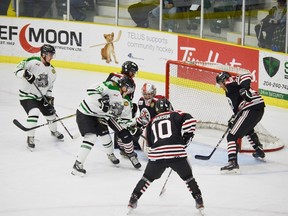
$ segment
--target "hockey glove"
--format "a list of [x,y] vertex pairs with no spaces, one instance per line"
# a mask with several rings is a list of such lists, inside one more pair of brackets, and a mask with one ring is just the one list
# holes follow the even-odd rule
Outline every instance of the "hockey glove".
[[46,96],[44,96],[43,100],[43,104],[51,115],[55,114],[56,112],[55,108],[54,107],[54,97]]
[[184,133],[183,135],[183,139],[186,145],[188,145],[192,140],[194,136],[194,133]]
[[43,96],[47,99],[45,100],[44,98],[44,104],[45,102],[46,101],[53,106],[54,106],[54,97],[50,96]]
[[24,78],[31,84],[34,82],[35,78],[34,74],[33,74],[27,70],[26,69],[23,75]]
[[230,119],[228,121],[228,127],[231,129],[235,120],[235,115],[232,115]]
[[136,115],[138,109],[138,105],[135,103],[133,103],[132,113],[132,117],[133,119]]
[[103,96],[102,98],[98,99],[98,101],[100,104],[100,106],[99,106],[102,111],[106,113],[107,112],[109,111],[110,103],[109,105],[110,101],[109,96],[107,95]]
[[140,137],[143,131],[143,128],[141,127],[134,127],[134,131],[131,132],[131,133],[136,141],[137,140],[140,138]]
[[239,92],[240,95],[243,99],[244,100],[248,102],[252,101],[251,100],[249,92],[244,88],[240,89]]

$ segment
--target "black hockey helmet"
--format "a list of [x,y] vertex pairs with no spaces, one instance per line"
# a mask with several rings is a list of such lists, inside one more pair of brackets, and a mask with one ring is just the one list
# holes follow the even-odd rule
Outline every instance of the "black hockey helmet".
[[130,77],[131,77],[136,74],[138,70],[138,66],[135,62],[129,61],[125,61],[122,65],[122,69],[121,73],[126,75]]
[[127,92],[130,94],[134,92],[135,88],[135,84],[133,79],[128,76],[125,75],[121,77],[118,82],[119,87],[121,88],[125,86],[127,87]]
[[43,56],[45,56],[49,53],[50,53],[54,55],[55,53],[56,52],[54,47],[53,46],[48,44],[44,44],[40,49],[41,56],[45,55]]
[[220,73],[216,76],[216,83],[219,83],[217,84],[222,83],[224,82],[224,81],[230,77],[232,76],[227,72],[224,71]]
[[157,113],[160,113],[170,111],[172,110],[172,108],[171,104],[169,100],[165,98],[161,98],[157,100],[155,105],[155,109]]

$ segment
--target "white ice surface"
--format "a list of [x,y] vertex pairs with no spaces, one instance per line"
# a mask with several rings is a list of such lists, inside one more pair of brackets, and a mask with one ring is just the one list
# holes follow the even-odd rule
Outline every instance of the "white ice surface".
[[[26,134],[15,126],[12,122],[14,118],[24,123],[27,117],[18,100],[18,81],[13,73],[15,64],[0,64],[0,114],[1,118],[0,143],[0,216],[117,216],[126,215],[128,202],[131,192],[143,173],[147,160],[142,152],[137,151],[143,167],[139,170],[135,170],[127,159],[121,158],[117,149],[115,154],[121,159],[119,167],[113,166],[106,156],[100,144],[96,145],[88,157],[85,167],[88,174],[83,178],[71,175],[71,170],[82,139],[79,137],[73,140],[68,135],[60,123],[57,128],[66,135],[64,142],[60,142],[51,136],[46,126],[38,129],[36,135],[36,148],[34,152],[26,150]],[[239,154],[240,175],[220,175],[219,168],[226,163],[227,157],[225,139],[210,160],[204,161],[194,159],[194,154],[201,154],[208,155],[222,136],[222,132],[198,130],[192,143],[188,148],[194,175],[202,191],[205,204],[205,215],[216,216],[284,216],[288,215],[288,169],[287,148],[277,152],[267,153],[266,162],[257,161],[249,154]],[[141,216],[180,216],[197,215],[195,204],[184,183],[175,173],[171,174],[166,186],[166,192],[159,198],[159,194],[168,174],[167,169],[162,177],[151,184],[138,203],[138,208],[130,215]],[[58,78],[55,85],[54,94],[57,113],[61,117],[74,113],[88,86],[93,83],[103,81],[108,74],[57,68]],[[279,137],[288,145],[287,127],[288,123],[288,110],[268,106],[261,123],[273,134]],[[62,121],[73,135],[79,134],[74,118]],[[136,77],[137,87],[135,101],[139,98],[141,86],[146,81]],[[160,95],[164,93],[163,83],[154,82]],[[45,123],[42,116],[38,123]]]

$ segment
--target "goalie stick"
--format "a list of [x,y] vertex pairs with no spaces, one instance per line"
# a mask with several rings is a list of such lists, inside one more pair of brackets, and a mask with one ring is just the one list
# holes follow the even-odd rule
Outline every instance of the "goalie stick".
[[71,114],[73,115],[69,115],[61,118],[56,119],[51,122],[43,123],[45,124],[38,125],[34,127],[28,128],[22,125],[18,120],[14,119],[13,122],[17,127],[24,131],[28,131],[33,130],[40,127],[48,125],[55,122],[60,121],[74,116],[77,114]]

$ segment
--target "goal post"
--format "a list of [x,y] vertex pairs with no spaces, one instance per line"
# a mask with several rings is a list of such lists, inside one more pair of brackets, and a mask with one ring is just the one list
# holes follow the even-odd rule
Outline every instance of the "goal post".
[[[226,131],[228,121],[233,113],[229,105],[224,92],[221,88],[216,86],[216,76],[223,71],[229,72],[232,75],[251,73],[249,70],[243,68],[230,66],[217,63],[196,61],[194,62],[169,60],[166,62],[165,87],[165,95],[171,102],[175,110],[179,109],[189,113],[197,120],[197,128],[202,128]],[[259,122],[255,128],[255,129],[266,152],[279,150],[284,147],[284,143],[278,138],[269,133]],[[240,152],[253,152],[254,150],[249,143],[246,137],[239,141]]]

